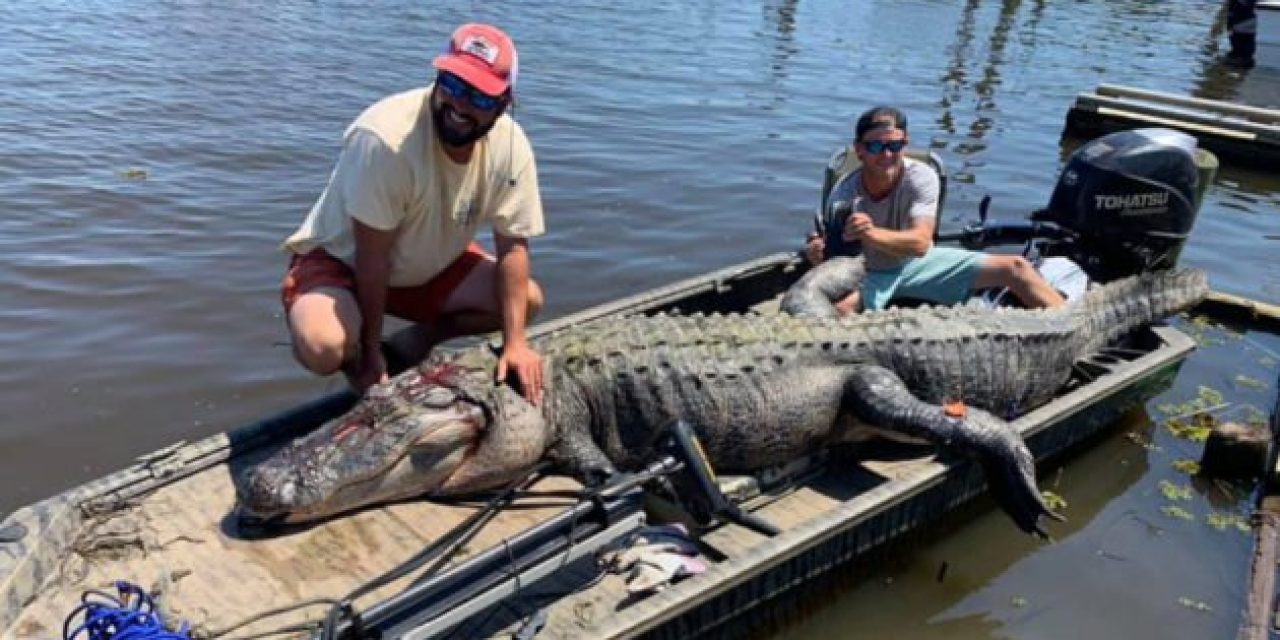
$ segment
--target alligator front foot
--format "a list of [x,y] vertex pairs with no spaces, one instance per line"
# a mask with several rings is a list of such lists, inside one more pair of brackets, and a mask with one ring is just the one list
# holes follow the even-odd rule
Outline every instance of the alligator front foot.
[[977,459],[983,470],[994,499],[1023,531],[1048,539],[1040,524],[1042,515],[1061,521],[1063,517],[1048,508],[1036,485],[1034,459],[1025,444],[1009,423],[985,411],[970,407],[950,411],[917,399],[891,370],[875,365],[864,365],[849,369],[842,406],[867,423],[962,452]]
[[573,477],[587,487],[598,488],[603,486],[618,473],[617,468],[591,439],[584,433],[572,431],[561,434],[561,438],[551,450],[550,455],[562,471]]

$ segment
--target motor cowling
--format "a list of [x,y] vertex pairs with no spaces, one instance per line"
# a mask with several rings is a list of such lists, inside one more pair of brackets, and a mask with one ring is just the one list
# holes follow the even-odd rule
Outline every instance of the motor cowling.
[[1047,208],[1033,215],[1033,220],[1052,222],[1067,231],[1066,238],[1045,247],[1046,253],[1067,256],[1079,264],[1093,280],[1103,282],[1145,271],[1174,267],[1197,217],[1199,176],[1196,138],[1171,129],[1149,128],[1112,133],[1088,142],[1073,153],[1060,176]]

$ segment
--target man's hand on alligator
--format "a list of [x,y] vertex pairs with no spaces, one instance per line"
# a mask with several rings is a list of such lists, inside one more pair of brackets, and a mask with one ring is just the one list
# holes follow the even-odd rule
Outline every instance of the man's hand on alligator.
[[514,372],[519,381],[522,395],[535,406],[542,404],[543,392],[543,380],[542,359],[537,352],[530,348],[526,342],[514,345],[505,345],[497,365],[496,378],[500,382],[506,380],[509,371]]

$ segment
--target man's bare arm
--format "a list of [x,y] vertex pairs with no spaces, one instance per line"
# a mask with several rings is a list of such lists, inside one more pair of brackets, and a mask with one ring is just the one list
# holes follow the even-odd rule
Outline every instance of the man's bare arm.
[[923,255],[932,247],[935,222],[933,218],[914,218],[910,228],[903,230],[896,230],[874,226],[868,215],[861,213],[851,215],[845,231],[846,239],[851,240],[855,238],[884,252],[897,256],[909,256],[918,257]]
[[507,236],[494,232],[499,274],[497,284],[499,301],[501,306],[504,349],[496,373],[499,379],[505,379],[509,367],[514,370],[521,383],[525,397],[535,405],[541,404],[542,394],[542,373],[540,356],[529,347],[526,338],[526,330],[530,273],[530,263],[527,239]]
[[370,386],[386,380],[386,367],[380,348],[390,272],[391,254],[396,232],[379,230],[353,219],[355,246],[355,266],[356,296],[362,320],[359,341],[360,360],[357,364],[356,378],[352,382],[361,393]]

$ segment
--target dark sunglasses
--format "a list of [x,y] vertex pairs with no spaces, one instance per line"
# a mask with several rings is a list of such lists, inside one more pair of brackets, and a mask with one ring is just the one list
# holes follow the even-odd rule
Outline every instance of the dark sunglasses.
[[490,96],[481,92],[453,74],[447,73],[439,73],[437,79],[437,85],[451,98],[468,100],[472,106],[481,111],[492,111],[498,108],[502,101],[500,97]]
[[893,153],[897,153],[903,150],[907,144],[906,140],[883,141],[873,141],[863,142],[862,144],[867,152],[872,155],[878,155],[887,149]]

